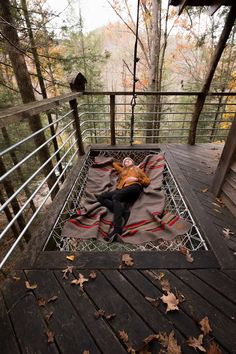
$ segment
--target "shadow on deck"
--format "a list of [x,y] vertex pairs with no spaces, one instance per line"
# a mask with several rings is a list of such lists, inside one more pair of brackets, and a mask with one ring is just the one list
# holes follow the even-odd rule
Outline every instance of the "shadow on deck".
[[[41,251],[62,204],[62,198],[65,198],[83,162],[84,157],[72,172],[66,184],[54,202],[54,208],[30,244],[29,253],[24,258],[12,277],[8,279],[1,293],[0,352],[5,354],[24,353],[62,353],[66,354],[83,353],[139,353],[144,352],[159,353],[180,353],[180,351],[169,351],[172,341],[169,335],[172,331],[183,353],[196,353],[195,348],[187,346],[187,338],[192,337],[198,338],[203,334],[203,347],[207,350],[214,343],[218,343],[220,350],[207,353],[236,353],[236,296],[236,269],[235,264],[236,238],[236,222],[232,214],[215,199],[209,190],[222,147],[221,145],[205,144],[193,146],[171,144],[160,148],[165,151],[168,164],[191,211],[209,247],[208,251],[201,250],[192,253],[194,260],[190,264],[180,252],[129,252],[135,262],[131,268],[122,263],[122,252],[83,252],[77,253],[74,261],[67,260],[67,252]],[[165,292],[167,288],[175,294],[179,302],[179,310],[166,312],[166,306],[160,298]],[[153,340],[144,348],[144,338],[165,331],[170,338],[163,341]],[[207,315],[212,331],[204,335],[199,323]],[[88,280],[82,286],[70,284],[72,280],[79,278],[80,273]],[[235,233],[228,240],[223,233],[224,227]],[[26,289],[25,280],[35,287]],[[61,272],[67,268],[67,273]]]

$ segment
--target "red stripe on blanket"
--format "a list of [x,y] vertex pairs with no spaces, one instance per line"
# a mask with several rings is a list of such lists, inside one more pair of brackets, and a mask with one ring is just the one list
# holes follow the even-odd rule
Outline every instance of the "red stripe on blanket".
[[77,227],[89,229],[93,227],[98,225],[99,223],[98,221],[90,225],[86,225],[81,223],[80,221],[73,219],[72,219],[68,221],[76,225]]
[[112,169],[113,168],[109,168],[95,167],[91,167],[94,169],[98,169],[102,171],[111,171]]
[[180,218],[181,217],[177,216],[167,225],[171,226],[175,224]]
[[128,229],[134,227],[138,227],[144,225],[145,223],[149,223],[149,222],[154,220],[151,219],[147,219],[149,220],[142,220],[139,222],[131,224],[128,225],[123,227],[123,229]]

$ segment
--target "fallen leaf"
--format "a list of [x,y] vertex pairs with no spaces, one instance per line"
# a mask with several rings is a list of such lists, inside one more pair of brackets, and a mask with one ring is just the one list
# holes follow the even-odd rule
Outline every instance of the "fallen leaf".
[[146,297],[144,298],[149,302],[155,307],[157,308],[159,306],[159,302],[158,298],[154,298]]
[[181,351],[181,346],[179,346],[175,338],[174,337],[174,333],[175,335],[174,331],[170,331],[172,332],[170,333],[168,339],[167,354],[179,354],[183,353]]
[[71,261],[74,261],[75,259],[75,255],[69,255],[71,256],[66,256],[66,260],[67,259]]
[[47,303],[56,301],[58,298],[58,296],[54,295],[56,296],[53,296],[47,300]]
[[54,341],[54,336],[55,336],[54,332],[53,332],[49,330],[48,329],[46,333],[48,340],[47,339],[48,343],[53,343]]
[[32,284],[32,285],[27,281],[25,281],[25,286],[27,289],[31,289],[32,290],[37,288],[37,284]]
[[101,317],[105,318],[105,319],[109,320],[115,317],[116,315],[115,313],[111,314],[107,314],[103,309],[100,309],[96,311],[95,314],[96,319],[97,319]]
[[111,314],[106,314],[105,317],[107,320],[113,319],[116,315],[117,314],[113,313]]
[[124,264],[128,266],[133,266],[134,264],[133,258],[128,254],[123,254],[122,257],[122,262],[126,263]]
[[90,351],[89,350],[85,350],[84,352],[83,350],[83,354],[90,354]]
[[[134,354],[136,354],[136,352],[134,348],[130,347],[127,348],[127,353]],[[141,354],[140,351],[139,354]]]
[[163,303],[167,304],[166,312],[170,311],[179,310],[178,306],[177,306],[179,303],[179,301],[173,293],[168,291],[166,296],[163,293],[163,297],[162,295],[161,299],[163,302]]
[[129,339],[128,336],[128,334],[123,330],[118,332],[119,334],[120,339],[125,343],[127,343]]
[[68,279],[68,274],[71,274],[73,271],[73,266],[67,266],[67,268],[61,271],[64,273],[63,276],[64,279]]
[[53,314],[52,310],[51,312],[45,315],[45,320],[46,318],[47,322],[49,322]]
[[175,294],[176,298],[180,301],[178,302],[181,303],[185,301],[185,297],[182,293],[177,290],[176,290]]
[[229,229],[228,228],[224,228],[222,232],[223,232],[224,236],[226,239],[230,239],[231,235],[232,235],[235,233],[233,232]]
[[16,281],[18,281],[22,278],[15,276],[13,276],[12,279]]
[[168,279],[162,279],[160,282],[162,290],[168,292],[172,291],[171,290],[171,287]]
[[97,275],[95,271],[92,271],[91,273],[90,271],[89,278],[93,279],[96,279]]
[[167,333],[165,332],[160,332],[159,335],[159,340],[160,344],[164,347],[167,347],[168,345],[169,337]]
[[207,354],[222,354],[222,352],[217,344],[213,341],[213,343],[212,341],[207,349]]
[[38,306],[43,307],[46,305],[46,300],[43,298],[41,297],[37,299]]
[[80,272],[79,274],[79,279],[75,279],[71,281],[71,284],[79,285],[83,290],[83,283],[89,281],[89,279],[85,278],[84,277]]
[[189,252],[188,251],[187,247],[183,246],[180,246],[179,248],[179,252],[184,255],[185,255]]
[[205,335],[209,334],[212,330],[212,328],[210,326],[209,320],[207,316],[205,317],[200,321],[199,322],[199,323],[201,330],[204,334]]
[[143,341],[145,344],[146,345],[154,341],[159,341],[159,334],[152,334],[150,335],[143,340]]
[[205,193],[208,191],[208,188],[203,188],[205,189],[201,189],[200,192]]
[[193,337],[189,337],[187,341],[188,346],[193,347],[195,349],[197,349],[201,351],[206,352],[205,348],[202,345],[203,338],[203,334],[202,334],[197,338]]
[[165,275],[163,272],[158,272],[160,273],[155,273],[154,272],[155,276],[154,278],[160,281]]
[[194,259],[190,253],[189,251],[186,255],[186,260],[191,263],[195,260]]

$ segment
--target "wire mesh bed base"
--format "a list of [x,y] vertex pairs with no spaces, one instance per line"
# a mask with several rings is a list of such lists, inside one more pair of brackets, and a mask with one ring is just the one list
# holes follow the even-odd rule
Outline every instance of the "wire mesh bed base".
[[161,150],[104,150],[102,151],[92,150],[84,163],[67,199],[63,206],[60,214],[50,234],[44,250],[53,250],[74,252],[106,251],[173,251],[178,250],[183,246],[192,251],[196,251],[199,249],[203,249],[207,250],[207,246],[190,212],[167,164],[164,170],[163,186],[162,187],[165,192],[166,198],[166,204],[165,209],[172,213],[180,216],[184,219],[190,221],[192,225],[190,229],[186,234],[177,237],[171,241],[158,240],[154,242],[149,242],[137,245],[117,242],[107,243],[93,239],[85,240],[72,238],[62,237],[61,232],[64,225],[78,209],[82,207],[81,200],[86,184],[88,168],[94,163],[94,157],[100,155],[107,156],[111,156],[120,161],[129,155],[138,165],[148,154],[157,154]]

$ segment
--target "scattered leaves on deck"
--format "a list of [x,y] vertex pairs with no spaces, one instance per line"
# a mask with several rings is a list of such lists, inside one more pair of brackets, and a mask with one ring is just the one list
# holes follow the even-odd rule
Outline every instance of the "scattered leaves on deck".
[[186,260],[191,263],[195,260],[194,259],[192,255],[191,255],[189,251],[186,255]]
[[85,278],[84,278],[83,274],[79,273],[79,278],[77,279],[72,280],[71,283],[71,284],[75,285],[79,285],[82,290],[83,288],[83,283],[89,281],[89,279]]
[[159,336],[160,338],[159,334],[152,334],[150,335],[143,340],[143,341],[145,344],[146,345],[147,345],[152,342],[155,341],[159,341]]
[[45,315],[45,319],[46,319],[48,323],[53,315],[53,312],[52,311],[50,312],[49,313]]
[[197,349],[203,352],[206,352],[206,349],[202,346],[203,342],[202,344],[203,338],[203,334],[202,334],[197,338],[193,337],[189,337],[187,341],[188,346],[192,347],[196,350]]
[[207,316],[206,316],[200,321],[199,322],[199,323],[201,330],[204,334],[205,335],[209,334],[212,330],[212,328],[210,326],[209,320]]
[[161,299],[163,302],[163,303],[167,304],[166,312],[177,310],[179,310],[178,306],[179,302],[179,301],[173,293],[168,291],[167,294],[162,296]]
[[74,256],[76,255],[68,255],[70,256],[66,256],[66,260],[67,259],[71,261],[74,261],[76,257]]
[[17,276],[13,276],[12,279],[16,281],[20,281],[21,278]]
[[55,336],[54,332],[50,331],[52,330],[47,330],[46,334],[47,336],[47,342],[50,343],[54,343],[54,336]]
[[37,284],[35,283],[36,284],[31,284],[27,281],[25,281],[25,287],[28,289],[33,290],[37,288]]
[[213,341],[213,343],[212,341],[207,349],[207,354],[222,354],[222,352],[217,344]]
[[181,346],[179,346],[175,338],[174,337],[175,334],[174,331],[170,331],[172,332],[169,334],[168,340],[167,353],[170,354],[179,354],[183,353],[181,351]]
[[100,317],[104,318],[108,320],[113,319],[116,315],[115,313],[109,314],[108,314],[104,311],[106,310],[100,309],[96,311],[95,314],[96,319],[100,318]]
[[154,341],[158,341],[166,350],[164,352],[168,354],[180,354],[182,353],[181,348],[174,337],[175,335],[174,331],[171,331],[169,335],[165,332],[163,333],[161,332],[157,334],[154,334],[150,335],[143,340],[143,341],[145,344],[145,345],[142,352],[141,350],[141,353],[148,353],[148,351],[147,347],[150,343]]
[[123,330],[122,330],[118,332],[119,334],[120,339],[125,343],[127,343],[129,339],[127,332],[126,332]]
[[125,265],[130,267],[134,265],[134,262],[132,257],[128,254],[123,254],[122,257],[122,261]]
[[186,247],[184,246],[180,246],[179,248],[179,252],[184,255],[185,255],[187,261],[191,263],[195,260],[194,259],[190,252],[190,250]]
[[145,299],[149,302],[155,307],[157,308],[159,305],[159,299],[157,298],[145,297]]
[[208,191],[208,188],[203,188],[205,189],[201,189],[200,192],[205,193]]
[[95,271],[91,271],[89,275],[89,278],[92,279],[96,279],[97,275]]
[[160,281],[165,275],[163,272],[158,272],[160,273],[155,273],[155,277],[154,278]]
[[160,283],[161,285],[162,290],[167,292],[167,293],[171,291],[171,287],[168,279],[161,279]]
[[72,274],[73,270],[73,266],[66,266],[68,267],[61,271],[65,274],[63,274],[63,279],[68,279],[68,274]]
[[37,299],[38,306],[43,307],[46,305],[46,300],[43,298],[41,297]]

